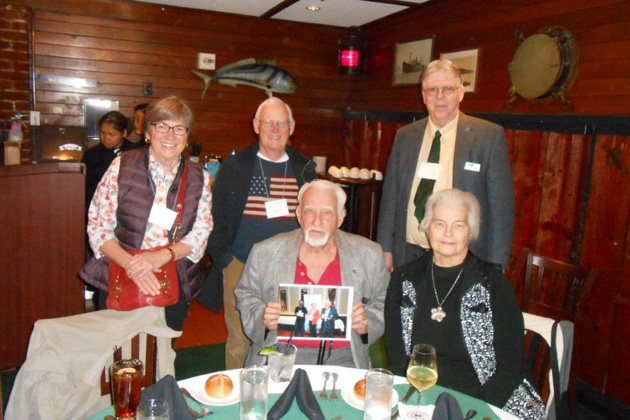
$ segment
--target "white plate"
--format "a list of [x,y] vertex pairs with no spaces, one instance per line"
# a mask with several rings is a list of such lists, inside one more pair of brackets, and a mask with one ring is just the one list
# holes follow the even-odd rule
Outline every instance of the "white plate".
[[398,408],[401,420],[431,420],[435,409],[435,405],[426,405],[421,406],[409,405],[399,403]]
[[[347,386],[342,389],[342,397],[346,403],[355,408],[360,410],[364,410],[364,401],[357,398],[354,392],[354,387],[355,383],[350,384],[352,385]],[[392,408],[396,406],[399,400],[398,394],[394,388],[392,391],[391,406]]]
[[216,373],[205,375],[196,380],[192,386],[190,392],[194,399],[204,404],[214,406],[225,406],[237,403],[240,399],[239,394],[240,394],[239,385],[239,371],[228,371],[226,372],[220,372],[226,375],[232,380],[233,386],[232,392],[228,396],[221,398],[215,398],[208,396],[205,390],[205,381],[211,376]]

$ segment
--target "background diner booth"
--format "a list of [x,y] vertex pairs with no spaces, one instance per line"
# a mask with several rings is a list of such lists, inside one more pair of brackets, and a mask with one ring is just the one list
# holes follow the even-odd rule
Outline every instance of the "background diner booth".
[[[324,156],[329,166],[374,170],[386,174],[387,162],[397,129],[426,116],[417,79],[402,74],[402,62],[411,75],[422,58],[450,57],[466,66],[467,84],[461,111],[500,124],[505,130],[516,195],[515,231],[509,275],[525,312],[553,318],[543,307],[530,304],[525,275],[536,272],[533,255],[578,266],[592,276],[566,293],[573,299],[568,319],[574,325],[568,393],[576,418],[630,418],[630,323],[630,108],[630,35],[630,3],[626,0],[483,0],[364,0],[211,2],[106,0],[0,0],[0,116],[2,120],[0,172],[0,312],[0,362],[3,409],[7,404],[16,374],[24,361],[35,321],[81,314],[92,309],[77,274],[85,262],[85,170],[80,162],[82,150],[94,144],[92,104],[105,104],[131,118],[136,105],[174,94],[192,103],[196,126],[190,141],[201,146],[200,160],[212,155],[227,158],[256,139],[250,120],[268,92],[250,85],[210,83],[202,99],[204,81],[190,70],[212,75],[223,66],[245,59],[270,60],[296,80],[298,86],[294,93],[273,92],[292,107],[296,126],[291,146],[309,157]],[[177,380],[183,381],[221,370],[226,332],[222,317],[193,302],[181,336],[175,343]],[[345,229],[374,239],[382,182],[379,178],[335,177],[325,172],[318,176],[341,183],[349,196]],[[538,73],[533,82],[518,77],[519,70],[540,69],[540,56],[528,53],[532,40],[542,40],[558,70],[554,74]],[[386,368],[381,342],[371,347],[373,365]],[[5,149],[19,147],[19,164],[5,165]],[[10,141],[11,128],[17,117],[23,122],[20,141]],[[355,50],[359,68],[348,70],[347,53]],[[558,296],[564,292],[543,283],[543,296]],[[212,263],[206,256],[201,267],[207,271]],[[321,8],[317,13],[305,10],[311,4]],[[215,10],[198,9],[210,2]]]

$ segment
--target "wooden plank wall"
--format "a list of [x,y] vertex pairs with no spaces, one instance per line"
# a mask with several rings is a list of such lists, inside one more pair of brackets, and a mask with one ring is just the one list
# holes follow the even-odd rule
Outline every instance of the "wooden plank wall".
[[[627,362],[630,334],[627,317],[630,312],[630,199],[630,136],[570,134],[545,131],[530,131],[507,129],[506,134],[514,178],[516,201],[514,249],[529,247],[539,254],[597,269],[598,275],[594,290],[577,316],[573,368],[574,375],[625,404],[630,404],[630,387],[626,378],[630,375],[630,366]],[[366,163],[384,172],[396,130],[405,123],[373,119],[358,119],[346,120],[346,156],[353,156],[349,163],[359,165]],[[369,150],[374,159],[360,160],[365,154],[361,148]]]
[[[336,45],[344,30],[318,25],[299,24],[180,8],[164,7],[138,2],[99,0],[67,0],[56,2],[29,0],[28,4],[35,9],[34,29],[35,74],[95,79],[98,83],[97,88],[84,88],[40,83],[36,84],[36,109],[42,112],[42,124],[83,126],[83,99],[96,98],[119,100],[122,113],[130,116],[135,105],[159,97],[176,94],[190,101],[197,116],[193,141],[204,143],[203,153],[225,155],[232,149],[240,150],[256,139],[251,123],[256,107],[267,97],[263,90],[245,86],[233,87],[211,85],[204,99],[200,98],[203,82],[189,70],[196,68],[197,52],[216,53],[218,67],[245,58],[276,58],[278,66],[288,70],[300,85],[295,95],[277,95],[292,106],[297,123],[293,141],[298,150],[308,155],[327,155],[332,163],[341,164],[341,145],[342,111],[347,106],[349,91],[348,77],[337,75]],[[153,82],[154,96],[145,98],[142,93],[143,82]]]
[[[512,57],[518,46],[514,34],[518,29],[528,36],[547,26],[562,26],[572,32],[580,48],[581,56],[577,79],[569,95],[575,106],[571,112],[582,114],[630,114],[630,102],[626,99],[630,91],[630,60],[627,53],[630,49],[630,2],[626,0],[443,0],[427,2],[414,11],[401,13],[365,26],[362,31],[367,47],[367,60],[364,76],[353,78],[350,106],[355,110],[418,110],[424,108],[416,86],[392,87],[392,76],[395,44],[421,38],[428,35],[435,35],[434,57],[438,58],[439,54],[479,48],[476,93],[467,93],[461,107],[465,112],[506,112],[504,105],[511,84],[507,70]],[[566,113],[557,101],[547,105],[534,104],[520,100],[511,112],[522,113]]]

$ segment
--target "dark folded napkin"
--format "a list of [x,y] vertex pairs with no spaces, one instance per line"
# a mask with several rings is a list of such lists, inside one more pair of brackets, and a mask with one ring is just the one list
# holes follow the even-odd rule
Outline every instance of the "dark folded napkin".
[[155,383],[142,391],[140,400],[143,402],[152,399],[159,399],[164,400],[168,403],[169,409],[169,419],[186,420],[196,420],[189,411],[186,401],[175,379],[172,375],[167,375]]
[[459,404],[453,395],[447,392],[442,392],[438,397],[436,401],[435,408],[432,418],[432,420],[463,420],[463,415]]
[[297,398],[298,406],[309,420],[325,420],[322,410],[313,393],[310,381],[305,370],[298,368],[295,372],[291,381],[283,393],[269,411],[267,415],[267,420],[279,420],[288,413],[292,405],[294,398]]

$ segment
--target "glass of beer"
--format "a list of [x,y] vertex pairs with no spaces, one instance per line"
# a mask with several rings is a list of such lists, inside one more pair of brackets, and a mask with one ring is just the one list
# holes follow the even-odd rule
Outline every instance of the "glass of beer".
[[412,355],[406,373],[407,380],[417,389],[419,394],[418,401],[418,405],[420,405],[423,391],[435,385],[437,381],[438,377],[436,355],[436,351],[434,347],[424,344],[414,345]]
[[143,379],[143,364],[141,360],[135,359],[123,359],[116,362],[112,365],[110,378],[112,387],[116,419],[132,419],[135,417],[137,408],[139,404],[141,390]]

